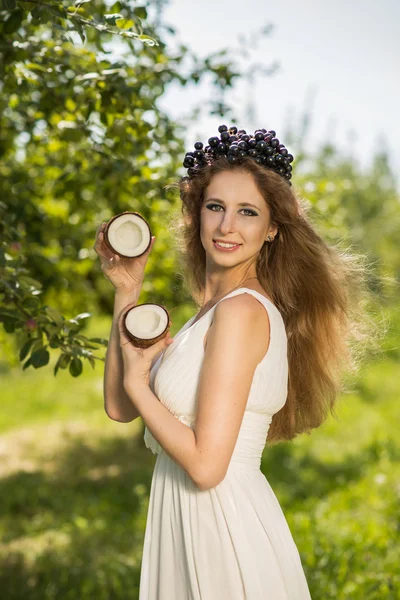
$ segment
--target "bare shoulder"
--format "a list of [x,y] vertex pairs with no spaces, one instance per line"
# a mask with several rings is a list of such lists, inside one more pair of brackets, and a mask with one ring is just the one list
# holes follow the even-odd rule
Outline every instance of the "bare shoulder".
[[265,306],[256,298],[253,295],[244,293],[223,300],[216,306],[212,327],[209,334],[216,340],[221,341],[221,337],[227,333],[231,342],[236,341],[245,345],[248,353],[252,352],[257,362],[261,361],[268,349],[270,337],[270,321]]
[[[215,313],[215,318],[220,320],[223,319],[237,319],[239,315],[249,322],[260,322],[265,321],[269,323],[268,315],[265,308],[259,300],[251,294],[247,293],[243,293],[232,297],[224,299],[216,306]],[[266,296],[263,294],[266,299]]]

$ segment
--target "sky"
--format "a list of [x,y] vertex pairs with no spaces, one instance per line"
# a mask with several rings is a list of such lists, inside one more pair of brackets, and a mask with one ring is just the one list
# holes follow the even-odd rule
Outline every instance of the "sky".
[[[250,83],[243,81],[226,97],[238,107],[241,128],[253,133],[256,128],[274,129],[281,141],[291,150],[282,135],[290,122],[298,133],[301,129],[301,121],[307,108],[312,114],[307,140],[313,149],[330,139],[343,155],[353,154],[361,170],[367,170],[376,149],[389,148],[389,161],[400,191],[400,117],[399,113],[400,97],[400,0],[362,0],[325,2],[314,0],[287,0],[280,2],[265,0],[228,0],[203,0],[199,2],[184,0],[171,0],[162,12],[162,21],[175,28],[178,40],[202,56],[226,47],[238,47],[238,36],[243,35],[250,39],[268,22],[273,26],[271,33],[251,49],[250,63],[261,63],[267,67],[277,62],[280,68],[269,76],[259,76],[251,85],[255,117],[251,119],[247,106]],[[207,86],[186,88],[171,86],[158,105],[177,120],[201,97],[207,96]],[[229,119],[204,115],[186,129],[187,151],[192,150],[195,142],[218,134],[218,126],[223,123],[230,125]],[[174,42],[172,36],[165,41]]]

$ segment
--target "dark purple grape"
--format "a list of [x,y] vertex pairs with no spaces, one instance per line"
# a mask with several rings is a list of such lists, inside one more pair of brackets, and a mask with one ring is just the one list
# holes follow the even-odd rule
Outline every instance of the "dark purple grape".
[[287,156],[288,159],[290,163],[293,162],[294,158],[292,154],[289,153]]
[[237,163],[239,159],[238,156],[235,156],[231,154],[228,155],[228,160],[231,164],[235,164]]
[[218,128],[218,132],[221,133],[226,132],[228,131],[228,127],[225,125],[220,125]]
[[267,147],[267,145],[266,143],[263,139],[257,142],[256,148],[259,153],[262,153],[266,151]]
[[216,150],[219,154],[223,154],[227,152],[228,148],[228,146],[227,145],[223,143],[219,143],[216,149]]
[[229,149],[229,154],[233,156],[238,156],[240,150],[237,145],[232,145]]
[[253,138],[251,138],[248,142],[248,146],[251,148],[256,148],[257,144],[257,140],[256,140]]
[[276,136],[276,132],[273,130],[269,130],[268,133],[272,136],[270,137],[274,137]]
[[238,131],[236,126],[233,126],[229,128],[229,133],[234,135],[237,134],[237,130]]
[[238,144],[238,146],[240,149],[245,151],[248,150],[248,144],[244,141],[240,141]]
[[279,145],[279,139],[277,138],[272,138],[271,142],[271,146],[275,148],[277,148]]
[[264,140],[264,133],[261,131],[259,130],[255,132],[254,137],[256,140],[257,141]]
[[222,142],[228,142],[230,135],[228,131],[223,131],[225,132],[222,132],[220,137]]
[[255,148],[251,148],[248,153],[249,156],[254,157],[258,156],[257,150]]
[[194,144],[194,148],[197,150],[201,150],[203,147],[203,143],[200,141],[199,141]]
[[210,137],[208,140],[210,147],[215,148],[220,143],[220,139],[219,138],[214,136],[215,137]]

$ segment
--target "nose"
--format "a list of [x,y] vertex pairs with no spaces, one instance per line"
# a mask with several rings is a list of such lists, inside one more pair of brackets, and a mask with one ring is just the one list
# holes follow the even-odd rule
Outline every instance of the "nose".
[[235,223],[236,219],[236,213],[225,210],[222,215],[222,216],[219,229],[223,235],[225,235],[229,233],[233,233],[236,231],[236,227]]

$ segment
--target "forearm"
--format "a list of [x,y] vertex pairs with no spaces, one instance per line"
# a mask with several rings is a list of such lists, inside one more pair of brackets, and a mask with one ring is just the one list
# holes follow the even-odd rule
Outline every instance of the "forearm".
[[161,403],[149,387],[143,385],[128,394],[152,435],[161,446],[169,457],[173,460],[185,471],[198,487],[202,487],[199,475],[199,464],[195,433],[191,428],[180,421]]
[[126,305],[137,302],[141,290],[138,291],[128,296],[121,296],[115,294],[113,319],[109,341],[107,349],[104,374],[104,407],[107,414],[111,419],[122,422],[129,422],[137,418],[139,414],[135,407],[126,393],[123,385],[124,373],[123,359],[120,344],[118,326],[118,317]]

